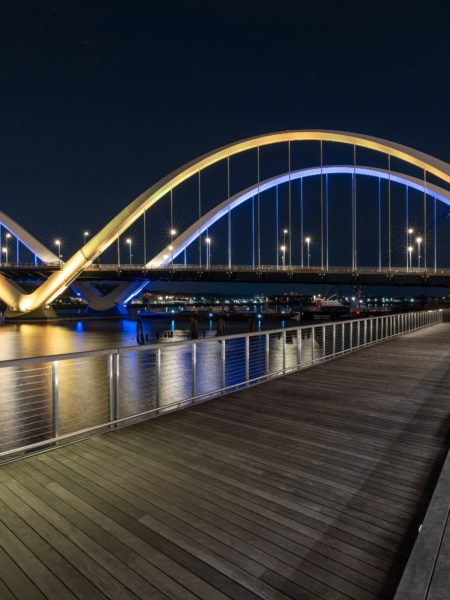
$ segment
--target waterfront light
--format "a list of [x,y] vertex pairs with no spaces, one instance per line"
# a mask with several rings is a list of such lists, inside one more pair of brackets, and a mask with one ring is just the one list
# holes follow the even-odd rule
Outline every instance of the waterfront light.
[[83,236],[83,241],[85,245],[86,243],[87,236],[88,238],[90,234],[89,231],[84,231]]

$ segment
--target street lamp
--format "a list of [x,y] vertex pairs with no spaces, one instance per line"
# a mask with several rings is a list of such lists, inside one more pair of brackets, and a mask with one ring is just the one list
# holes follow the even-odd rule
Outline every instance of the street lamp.
[[416,242],[418,246],[418,267],[420,270],[421,253],[421,249],[422,237],[417,237],[416,240]]
[[211,239],[210,237],[206,237],[205,240],[207,251],[207,267],[209,270],[210,266],[210,253]]
[[126,243],[129,247],[129,263],[131,266],[132,262],[132,242],[131,238],[127,238],[126,241]]
[[285,267],[286,249],[286,245],[283,244],[280,249],[281,249],[282,253],[282,266]]
[[84,231],[83,235],[83,239],[84,245],[86,244],[86,240],[89,235],[90,235],[88,231]]
[[[408,267],[408,256],[409,248],[411,245],[411,236],[414,232],[414,229],[410,227],[407,230],[407,269]],[[410,261],[409,267],[412,267],[412,265]]]
[[58,259],[60,263],[61,261],[61,240],[57,239],[56,239],[54,243],[57,246],[58,250]]
[[9,252],[8,245],[8,241],[11,237],[11,235],[8,231],[5,236],[6,240],[5,243],[5,247],[3,248],[3,252],[5,255],[5,264],[9,263],[8,262],[8,250]]
[[307,246],[307,263],[308,269],[310,266],[310,251],[311,237],[308,236],[305,238],[305,242]]
[[412,258],[413,246],[408,246],[407,250],[409,255],[409,268],[412,268]]

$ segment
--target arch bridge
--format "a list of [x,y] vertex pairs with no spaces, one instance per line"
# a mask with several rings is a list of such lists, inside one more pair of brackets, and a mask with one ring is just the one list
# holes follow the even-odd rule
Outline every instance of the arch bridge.
[[[267,134],[233,143],[208,153],[177,169],[150,187],[127,206],[66,261],[47,248],[6,215],[0,213],[1,268],[0,279],[0,298],[8,305],[11,316],[28,313],[51,303],[71,285],[86,298],[93,309],[104,310],[116,304],[125,304],[145,287],[149,280],[162,279],[226,281],[285,281],[306,282],[447,285],[450,281],[450,259],[447,246],[446,219],[450,202],[450,165],[434,157],[394,142],[360,134],[338,131],[301,130]],[[92,282],[101,279],[116,282],[116,288],[105,296]],[[35,290],[27,293],[21,284],[22,280],[38,276],[44,279]],[[25,264],[18,253],[22,243],[32,257],[31,264]]]

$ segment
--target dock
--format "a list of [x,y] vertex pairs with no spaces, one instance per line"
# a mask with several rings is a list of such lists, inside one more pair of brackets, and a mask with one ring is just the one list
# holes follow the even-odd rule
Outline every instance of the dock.
[[354,600],[393,599],[437,483],[449,446],[450,323],[442,323],[406,334],[309,368],[182,410],[0,466],[0,599],[7,600],[123,599],[234,600]]

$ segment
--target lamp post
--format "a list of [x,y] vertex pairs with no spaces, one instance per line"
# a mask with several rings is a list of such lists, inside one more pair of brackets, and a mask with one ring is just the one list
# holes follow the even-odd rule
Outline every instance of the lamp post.
[[210,253],[211,239],[210,237],[206,237],[205,239],[207,254],[207,269],[211,268],[210,267]]
[[305,238],[305,242],[307,246],[307,263],[308,269],[310,266],[310,251],[311,237],[308,236]]
[[283,269],[285,266],[286,250],[286,246],[287,245],[283,244],[280,249],[281,249],[282,253],[282,263]]
[[169,232],[170,234],[170,244],[169,249],[171,252],[171,257],[172,267],[174,262],[173,249],[174,251],[173,244],[174,237],[177,233],[177,232],[174,228],[171,228]]
[[[414,229],[409,227],[407,230],[407,268],[408,266],[408,258],[409,248],[411,245],[411,237],[414,232]],[[412,263],[410,261],[409,266],[410,267],[412,267]]]
[[126,241],[126,243],[129,247],[129,263],[131,266],[132,262],[132,242],[131,238],[127,238]]
[[6,240],[5,241],[5,245],[3,251],[3,252],[5,255],[5,264],[9,263],[8,262],[8,256],[9,252],[8,241],[11,237],[11,235],[8,231],[5,236]]
[[54,242],[58,249],[58,259],[60,263],[61,261],[61,240],[57,239],[56,238],[55,242]]
[[418,246],[418,267],[420,270],[421,253],[421,249],[422,237],[417,237],[416,240],[416,242]]
[[84,231],[83,236],[83,242],[84,246],[86,244],[86,240],[89,235],[90,235],[88,231]]
[[413,246],[409,245],[407,249],[409,257],[409,268],[412,268],[412,258]]

